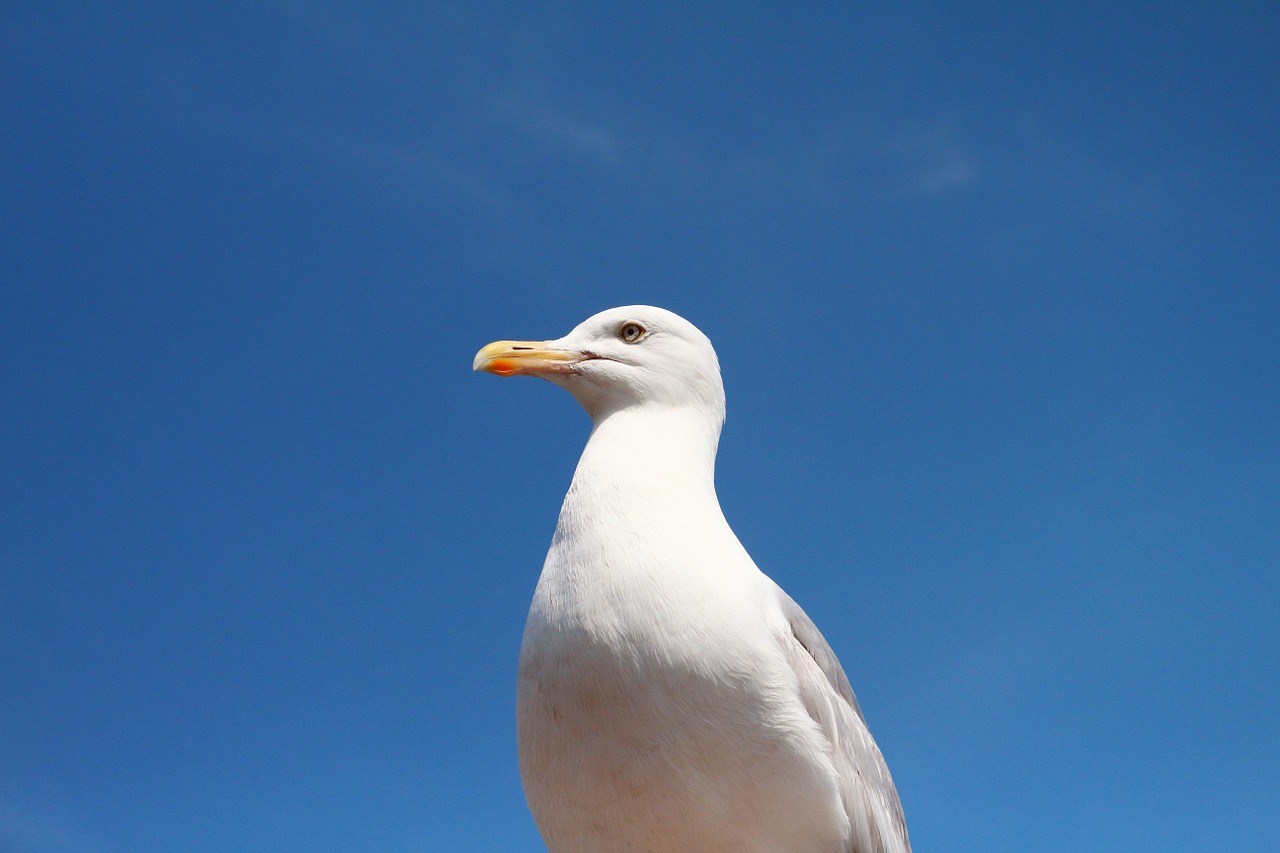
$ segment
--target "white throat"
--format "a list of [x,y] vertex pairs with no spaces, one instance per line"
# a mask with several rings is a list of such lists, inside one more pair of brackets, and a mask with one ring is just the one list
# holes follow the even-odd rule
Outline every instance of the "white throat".
[[595,574],[606,587],[638,573],[649,577],[669,571],[688,572],[688,553],[740,548],[722,513],[714,487],[714,464],[720,426],[695,409],[672,407],[638,407],[612,413],[596,423],[566,495],[545,569],[552,577],[562,571]]

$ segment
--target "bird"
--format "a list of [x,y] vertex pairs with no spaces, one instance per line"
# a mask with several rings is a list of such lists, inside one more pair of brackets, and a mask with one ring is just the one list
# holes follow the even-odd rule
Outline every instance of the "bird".
[[520,646],[516,698],[518,763],[528,805],[549,853],[911,853],[899,795],[840,662],[820,631],[795,601],[757,567],[725,519],[715,488],[715,460],[726,408],[718,357],[708,337],[683,317],[662,308],[634,304],[597,313],[557,340],[491,342],[476,354],[472,369],[502,376],[535,376],[567,389],[592,419],[591,432],[571,480],[532,600]]

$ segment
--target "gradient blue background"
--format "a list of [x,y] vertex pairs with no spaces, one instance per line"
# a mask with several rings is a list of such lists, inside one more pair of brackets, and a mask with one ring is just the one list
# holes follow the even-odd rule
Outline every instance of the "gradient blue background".
[[525,609],[588,423],[568,395],[544,383],[470,374],[472,353],[493,338],[558,336],[592,312],[631,301],[664,305],[695,321],[718,345],[730,403],[717,482],[728,517],[757,561],[807,608],[841,656],[894,772],[917,851],[1280,850],[1280,14],[1276,3],[693,4],[277,2],[212,4],[3,3],[0,16],[0,848],[8,853],[146,853],[150,851],[541,851],[519,787],[513,728],[514,669]]

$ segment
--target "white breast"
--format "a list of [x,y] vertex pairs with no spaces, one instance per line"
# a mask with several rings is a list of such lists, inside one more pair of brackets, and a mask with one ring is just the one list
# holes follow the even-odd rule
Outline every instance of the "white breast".
[[[595,478],[590,447],[571,489],[530,610],[520,660],[518,719],[521,771],[530,805],[551,853],[780,853],[841,853],[849,828],[831,762],[819,759],[831,750],[802,706],[779,637],[783,621],[771,608],[773,587],[748,558],[705,487],[691,481],[687,489],[671,489],[670,471]],[[646,498],[661,479],[661,500]]]

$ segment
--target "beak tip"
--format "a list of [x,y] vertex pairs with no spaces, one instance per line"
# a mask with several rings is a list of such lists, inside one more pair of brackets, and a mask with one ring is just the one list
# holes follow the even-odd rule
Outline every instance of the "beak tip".
[[481,348],[473,358],[472,368],[473,372],[493,372],[494,363],[499,360],[499,356],[505,351],[505,342],[499,341],[488,344]]

